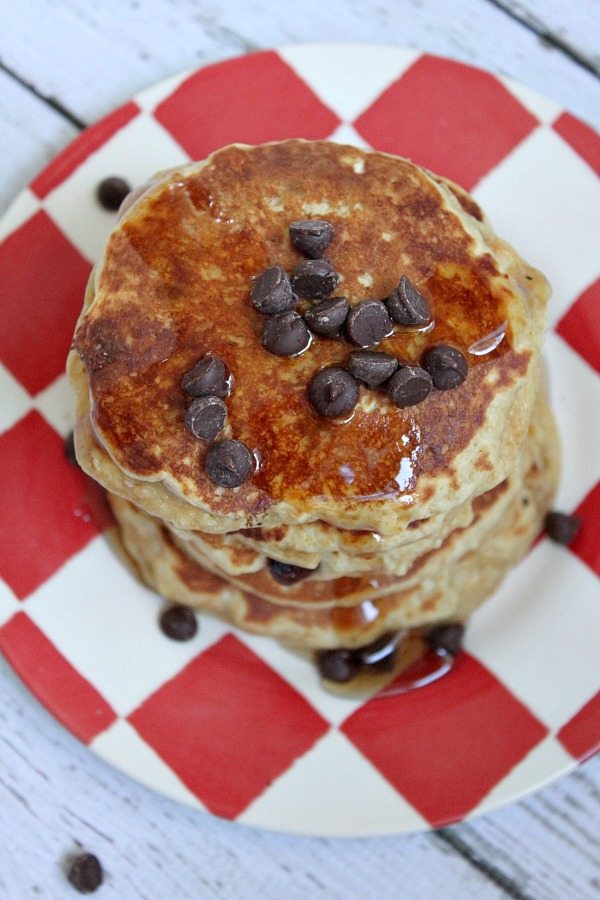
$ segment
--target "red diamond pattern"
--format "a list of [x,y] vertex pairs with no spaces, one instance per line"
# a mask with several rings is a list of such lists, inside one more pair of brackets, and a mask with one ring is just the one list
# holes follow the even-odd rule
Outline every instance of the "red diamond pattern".
[[600,136],[588,125],[565,111],[554,123],[553,128],[588,164],[596,173],[600,176]]
[[116,720],[115,712],[90,682],[83,678],[25,613],[19,612],[0,629],[0,648],[15,670],[45,706],[54,711],[58,719],[81,741],[88,743]]
[[[537,126],[538,122],[494,76],[454,61],[423,55],[354,122],[355,129],[376,149],[407,157],[415,162],[456,181],[469,190]],[[485,126],[482,126],[482,109],[487,111]]]
[[581,518],[581,528],[575,540],[570,544],[569,549],[591,568],[600,577],[600,481],[595,487],[584,499],[574,513]]
[[45,212],[39,211],[0,245],[0,308],[2,312],[2,327],[0,331],[0,359],[32,395],[42,390],[64,371],[66,357],[71,343],[74,327],[81,308],[86,284],[91,267],[60,231]]
[[267,51],[207,67],[192,75],[168,98],[159,105],[154,113],[155,117],[172,135],[193,159],[203,159],[214,150],[234,142],[253,144],[290,138],[320,139],[329,136],[341,122],[338,118],[276,53]]
[[403,796],[434,826],[460,819],[473,809],[494,786],[546,736],[547,730],[518,699],[477,660],[464,653],[458,657],[452,673],[431,686],[406,694],[373,699],[362,706],[343,723],[342,730],[355,745]]
[[568,344],[600,374],[600,279],[598,279],[577,299],[558,323],[555,329]]
[[301,695],[232,634],[227,636],[190,662],[175,678],[165,684],[128,717],[130,722],[195,795],[214,813],[229,818],[237,816],[301,755],[305,753],[328,730],[329,725]]
[[37,412],[33,411],[0,437],[0,548],[0,574],[20,599],[24,598],[49,577],[75,553],[83,548],[99,531],[86,498],[87,480],[81,471],[69,463],[65,457],[62,440]]
[[556,734],[558,738],[568,752],[577,759],[582,760],[587,758],[600,750],[600,691]]

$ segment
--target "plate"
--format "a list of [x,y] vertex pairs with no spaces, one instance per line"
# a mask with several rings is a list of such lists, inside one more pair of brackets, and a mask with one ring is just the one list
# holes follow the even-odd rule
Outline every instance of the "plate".
[[[76,138],[18,197],[0,224],[0,397],[0,548],[0,648],[32,692],[69,730],[105,760],[158,791],[217,815],[255,826],[313,835],[370,835],[407,832],[439,826],[493,810],[571,769],[600,746],[600,589],[600,483],[600,245],[600,140],[592,129],[549,101],[510,81],[451,60],[397,48],[356,45],[318,45],[257,53],[178,75],[146,90]],[[542,539],[471,621],[464,652],[449,677],[405,696],[360,701],[331,696],[321,690],[313,666],[269,641],[237,632],[206,615],[194,640],[180,645],[165,638],[156,626],[161,600],[134,581],[110,548],[110,524],[98,489],[64,459],[63,440],[70,430],[71,401],[63,366],[89,272],[115,219],[95,201],[95,187],[104,176],[119,175],[136,185],[155,171],[198,157],[232,141],[253,143],[290,137],[325,138],[405,155],[470,188],[499,231],[554,283],[546,348],[551,397],[563,435],[564,461],[558,508],[583,516],[582,533],[568,550]]]

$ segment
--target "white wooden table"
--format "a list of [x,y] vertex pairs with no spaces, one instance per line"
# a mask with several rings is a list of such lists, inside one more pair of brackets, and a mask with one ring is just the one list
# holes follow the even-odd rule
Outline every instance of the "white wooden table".
[[[79,844],[101,857],[108,876],[99,897],[182,900],[186,898],[411,898],[547,898],[559,900],[600,897],[600,758],[593,758],[574,773],[521,802],[480,819],[432,834],[362,840],[325,840],[276,835],[210,818],[158,796],[105,765],[67,733],[32,697],[0,657],[0,899],[39,897],[57,899],[77,896],[62,875],[61,860]],[[600,3],[596,0],[453,0],[295,0],[294,4],[267,0],[127,0],[17,0],[1,0],[0,55],[0,214],[14,196],[78,131],[148,84],[175,72],[249,50],[298,42],[353,41],[393,43],[451,56],[517,78],[600,128]]]

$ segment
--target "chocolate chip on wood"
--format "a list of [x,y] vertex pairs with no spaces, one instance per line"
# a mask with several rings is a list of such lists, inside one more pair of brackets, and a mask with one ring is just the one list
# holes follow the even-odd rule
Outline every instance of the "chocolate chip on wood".
[[70,863],[67,873],[67,878],[70,884],[79,892],[83,894],[91,893],[97,890],[103,882],[103,873],[101,864],[97,857],[90,853],[83,853],[76,856]]

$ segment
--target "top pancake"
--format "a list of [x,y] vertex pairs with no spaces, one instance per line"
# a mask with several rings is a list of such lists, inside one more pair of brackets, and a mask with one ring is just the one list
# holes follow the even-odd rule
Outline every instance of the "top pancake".
[[[206,161],[169,172],[131,205],[109,238],[103,261],[96,269],[74,343],[86,371],[72,357],[70,367],[81,418],[89,406],[94,435],[122,476],[91,473],[114,491],[139,502],[134,485],[146,483],[147,510],[181,527],[217,531],[281,523],[296,524],[320,519],[340,527],[374,529],[386,534],[476,496],[506,477],[527,430],[534,394],[548,283],[494,235],[475,202],[455,186],[400,158],[324,142],[289,141],[252,147],[233,145],[217,152]],[[454,391],[433,391],[422,404],[398,410],[383,393],[361,389],[361,399],[349,421],[340,423],[318,417],[307,402],[306,387],[313,374],[326,365],[343,363],[355,347],[347,341],[315,338],[307,351],[297,358],[280,358],[261,347],[262,318],[249,301],[252,277],[274,264],[291,270],[302,258],[289,243],[288,226],[294,219],[327,218],[337,231],[326,254],[342,277],[336,294],[347,296],[352,304],[366,298],[386,298],[406,273],[430,302],[434,318],[433,329],[398,330],[378,347],[416,365],[427,347],[447,342],[464,351],[470,366],[467,379]],[[244,441],[260,462],[255,473],[238,489],[217,488],[203,472],[206,445],[186,432],[181,377],[209,350],[222,357],[234,375],[234,389],[227,401],[231,436]],[[468,349],[502,325],[507,332],[497,348],[478,356]]]

